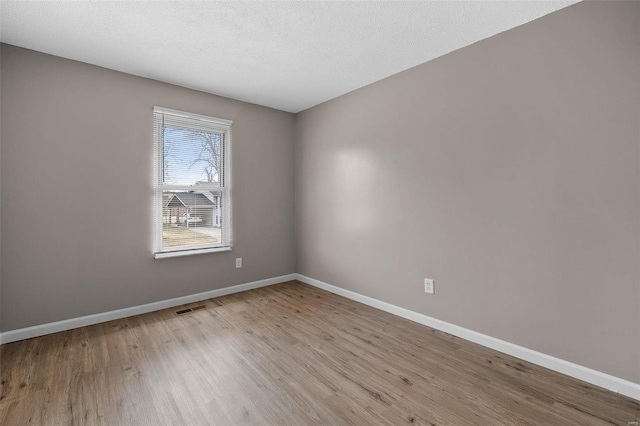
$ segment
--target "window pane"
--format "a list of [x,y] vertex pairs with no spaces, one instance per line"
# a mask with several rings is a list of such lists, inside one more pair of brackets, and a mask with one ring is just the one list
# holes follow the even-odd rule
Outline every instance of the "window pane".
[[177,126],[165,126],[163,130],[163,148],[162,152],[163,170],[163,180],[164,184],[194,185],[200,183],[212,183],[221,184],[223,173],[223,159],[222,150],[223,135],[219,133],[187,129]]
[[186,251],[196,249],[231,247],[232,242],[231,183],[231,121],[162,108],[154,107],[154,145],[156,198],[155,219],[156,225],[154,253]]
[[203,246],[214,246],[222,244],[222,208],[221,203],[222,193],[214,191],[163,191],[162,202],[162,249],[187,248],[197,248]]

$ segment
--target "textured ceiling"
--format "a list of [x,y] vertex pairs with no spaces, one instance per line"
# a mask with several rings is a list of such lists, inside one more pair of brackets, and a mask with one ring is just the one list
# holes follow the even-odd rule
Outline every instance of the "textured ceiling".
[[150,2],[118,1],[114,2],[4,1],[0,3],[0,40],[6,43],[129,73],[292,112],[297,112],[498,33],[527,22],[576,2],[570,1],[520,1],[342,2],[234,2],[162,1]]

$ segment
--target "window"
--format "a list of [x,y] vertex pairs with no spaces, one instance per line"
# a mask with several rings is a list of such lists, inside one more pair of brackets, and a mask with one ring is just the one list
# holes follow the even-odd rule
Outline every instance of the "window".
[[231,208],[231,121],[156,107],[153,112],[154,121],[155,195],[154,219],[155,231],[154,256],[160,258],[230,250],[232,245]]

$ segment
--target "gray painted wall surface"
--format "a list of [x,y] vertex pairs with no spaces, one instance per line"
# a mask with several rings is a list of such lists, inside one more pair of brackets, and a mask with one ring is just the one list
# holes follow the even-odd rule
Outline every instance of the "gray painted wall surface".
[[[2,209],[1,182],[1,175],[2,177],[1,166],[2,162],[1,158],[2,144],[1,140],[2,138],[1,123],[2,119],[1,106],[1,101],[0,104],[0,331],[3,331],[2,324],[2,262],[2,243],[1,230],[2,226],[1,213]],[[0,54],[0,81],[1,83],[2,77],[2,65],[1,67],[2,60]],[[2,98],[2,85],[0,84],[0,101]]]
[[[299,273],[461,326],[635,382],[640,382],[640,175],[639,171],[640,65],[640,3],[633,2],[580,3],[320,105],[298,115],[296,153],[297,269]],[[435,279],[436,296],[424,295],[424,277]]]
[[[2,330],[9,330],[132,306],[291,273],[295,269],[293,156],[294,115],[7,45],[1,45],[2,163],[1,167],[2,225]],[[152,109],[155,105],[233,120],[234,248],[232,252],[159,260],[151,257],[152,173]],[[243,257],[243,269],[235,269],[235,257]]]
[[[2,229],[0,331],[122,308],[294,272],[296,261],[299,273],[629,380],[640,382],[640,155],[640,3],[581,3],[300,113],[295,136],[293,115],[6,45],[1,45],[1,225]],[[234,252],[155,261],[151,257],[151,108],[156,105],[234,120]],[[423,294],[423,277],[436,279],[436,296]],[[295,146],[296,239],[294,235],[294,142]],[[234,269],[234,257],[244,257],[244,268]]]

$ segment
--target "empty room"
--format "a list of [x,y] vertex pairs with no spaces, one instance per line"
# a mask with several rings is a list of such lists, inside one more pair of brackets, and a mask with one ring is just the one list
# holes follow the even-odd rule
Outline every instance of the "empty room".
[[124,1],[0,0],[0,425],[575,425],[640,425],[640,1]]

